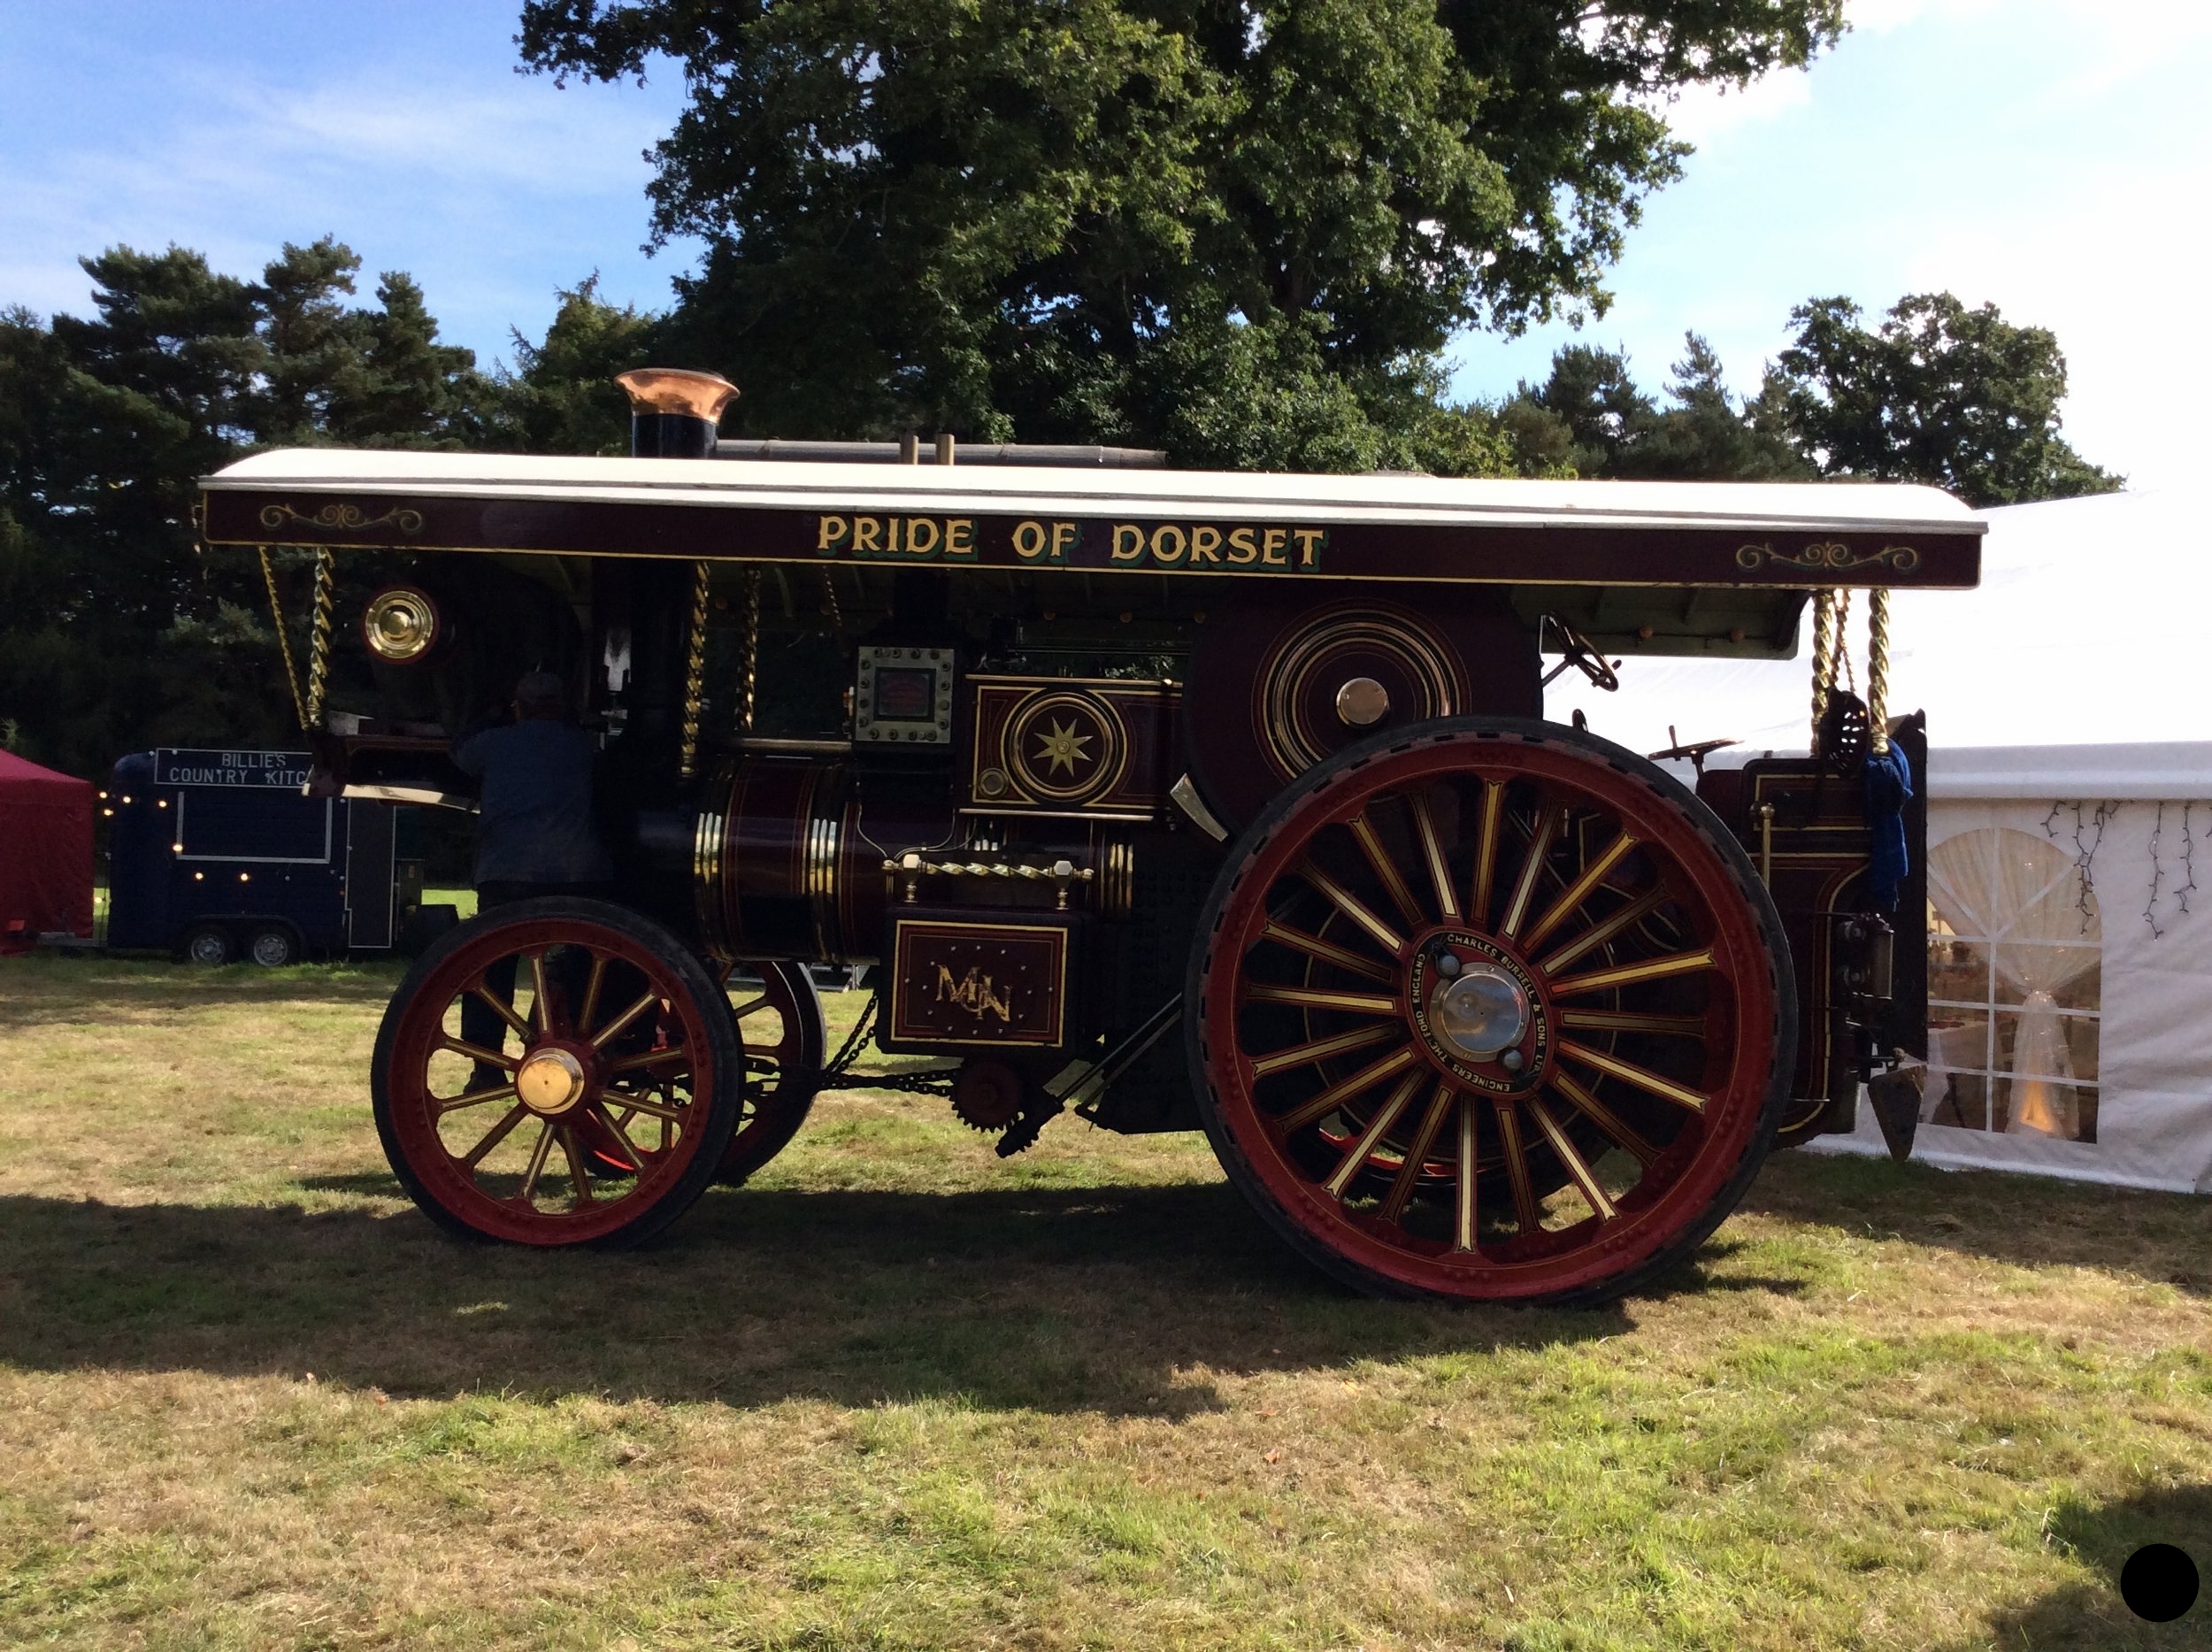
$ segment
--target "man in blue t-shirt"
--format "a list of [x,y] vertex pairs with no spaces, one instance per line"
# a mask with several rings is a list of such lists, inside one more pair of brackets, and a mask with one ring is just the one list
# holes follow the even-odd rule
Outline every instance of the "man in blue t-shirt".
[[558,676],[533,671],[518,682],[513,703],[516,722],[467,734],[452,746],[452,759],[463,772],[480,778],[480,814],[474,876],[480,911],[537,895],[603,893],[613,872],[594,825],[592,795],[593,749],[589,736],[566,720],[566,691]]
[[[515,722],[465,734],[452,747],[452,760],[464,772],[480,778],[480,816],[473,876],[480,913],[522,900],[550,895],[609,895],[613,869],[595,827],[592,795],[593,748],[588,735],[567,720],[567,694],[560,677],[534,671],[520,678],[514,695]],[[505,1028],[496,1010],[472,993],[463,999],[463,1039],[485,1048],[499,1049]],[[487,971],[486,987],[503,1003],[512,1003],[516,960],[508,957]],[[504,1075],[480,1064],[470,1088],[502,1082]]]

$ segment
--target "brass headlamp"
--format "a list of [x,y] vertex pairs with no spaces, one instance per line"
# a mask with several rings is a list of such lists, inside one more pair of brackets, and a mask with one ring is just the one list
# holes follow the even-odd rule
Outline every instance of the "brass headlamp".
[[426,657],[441,641],[442,623],[436,605],[427,593],[410,586],[392,586],[376,592],[366,604],[360,626],[365,643],[374,657],[393,665],[412,664]]

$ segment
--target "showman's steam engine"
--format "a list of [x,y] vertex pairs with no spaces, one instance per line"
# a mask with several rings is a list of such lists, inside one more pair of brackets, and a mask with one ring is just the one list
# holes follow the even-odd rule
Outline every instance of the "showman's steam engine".
[[[1973,585],[1981,525],[1945,496],[1918,488],[1554,483],[1178,473],[1137,450],[717,441],[731,387],[710,375],[654,370],[624,375],[636,410],[630,460],[294,450],[258,456],[205,480],[205,539],[259,551],[273,605],[307,615],[305,660],[286,659],[323,791],[473,807],[449,747],[534,670],[557,673],[597,747],[596,806],[618,884],[500,906],[459,926],[419,960],[387,1012],[373,1072],[377,1122],[396,1172],[427,1214],[457,1231],[541,1245],[632,1241],[661,1229],[716,1179],[741,1181],[787,1142],[824,1087],[850,1087],[860,1039],[925,1063],[864,1082],[947,1097],[957,1117],[1015,1153],[1063,1111],[1120,1133],[1204,1128],[1235,1184],[1289,1243],[1363,1290],[1467,1299],[1599,1300],[1632,1287],[1691,1250],[1729,1210],[1771,1144],[1852,1125],[1863,1082],[1894,1095],[1920,1046],[1919,720],[1886,717],[1879,671],[1887,590]],[[1547,654],[1607,687],[1623,654],[1787,657],[1809,605],[1823,675],[1812,754],[1703,771],[1710,746],[1660,754],[1698,765],[1704,802],[1655,763],[1542,715]],[[1867,704],[1835,686],[1837,592],[1864,587],[1876,627]],[[864,1026],[832,1049],[810,965],[865,966],[875,987]]]

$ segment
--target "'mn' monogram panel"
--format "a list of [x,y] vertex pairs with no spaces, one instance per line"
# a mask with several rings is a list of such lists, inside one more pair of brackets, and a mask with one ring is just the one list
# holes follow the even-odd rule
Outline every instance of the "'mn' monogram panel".
[[889,1027],[883,1041],[886,1049],[954,1045],[1056,1048],[1067,1041],[1068,926],[1057,924],[1011,924],[899,917],[893,920]]

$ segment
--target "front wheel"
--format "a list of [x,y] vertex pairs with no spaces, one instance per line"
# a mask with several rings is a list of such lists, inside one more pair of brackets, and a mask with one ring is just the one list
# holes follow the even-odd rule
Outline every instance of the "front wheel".
[[1632,1289],[1694,1250],[1732,1209],[1767,1152],[1787,1094],[1797,1011],[1778,918],[1742,851],[1702,804],[1649,762],[1593,736],[1538,721],[1457,718],[1361,741],[1310,771],[1265,810],[1234,847],[1204,910],[1187,992],[1188,1049],[1203,1122],[1229,1176],[1296,1249],[1368,1293],[1501,1302],[1601,1302]]
[[375,1119],[394,1173],[427,1216],[457,1233],[540,1246],[633,1244],[659,1232],[697,1200],[720,1167],[741,1114],[747,1083],[735,1025],[715,980],[672,934],[632,911],[601,901],[548,897],[503,906],[447,934],[411,967],[383,1018],[372,1068]]

